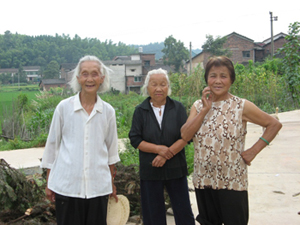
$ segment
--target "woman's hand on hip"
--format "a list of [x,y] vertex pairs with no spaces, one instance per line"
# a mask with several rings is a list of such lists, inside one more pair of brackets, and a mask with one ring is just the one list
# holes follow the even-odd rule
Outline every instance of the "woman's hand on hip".
[[256,156],[257,155],[251,148],[241,153],[241,155],[245,163],[249,166],[251,165],[251,163]]

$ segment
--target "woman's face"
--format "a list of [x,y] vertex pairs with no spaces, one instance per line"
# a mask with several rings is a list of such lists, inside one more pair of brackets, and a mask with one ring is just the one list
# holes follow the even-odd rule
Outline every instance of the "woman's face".
[[95,61],[86,61],[82,63],[81,64],[80,74],[78,78],[77,76],[78,82],[82,88],[82,92],[89,93],[97,93],[97,91],[99,87],[103,82],[104,80],[104,76],[101,75],[100,68],[99,64]]
[[210,91],[212,92],[214,97],[213,101],[218,101],[227,99],[229,90],[232,83],[231,80],[230,73],[227,67],[225,66],[213,66],[210,70],[208,74],[207,81],[209,88],[210,86]]
[[152,101],[154,102],[158,102],[165,101],[168,94],[168,90],[169,86],[168,87],[168,82],[165,75],[163,74],[154,74],[150,76],[149,83],[147,89]]

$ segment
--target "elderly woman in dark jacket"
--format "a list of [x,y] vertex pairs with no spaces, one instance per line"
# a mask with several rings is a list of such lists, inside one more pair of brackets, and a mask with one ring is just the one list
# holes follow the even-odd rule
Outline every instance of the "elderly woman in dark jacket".
[[186,122],[187,116],[185,109],[181,103],[172,99],[168,96],[171,92],[169,79],[166,71],[161,69],[153,70],[148,73],[142,90],[143,94],[149,96],[139,105],[136,108],[133,116],[132,125],[129,136],[132,146],[139,149],[141,190],[141,194],[143,221],[145,225],[166,225],[166,219],[164,193],[164,186],[169,194],[174,214],[176,225],[188,225],[195,224],[194,216],[191,209],[187,181],[187,166],[184,147],[187,143],[181,138],[180,129],[182,125]]

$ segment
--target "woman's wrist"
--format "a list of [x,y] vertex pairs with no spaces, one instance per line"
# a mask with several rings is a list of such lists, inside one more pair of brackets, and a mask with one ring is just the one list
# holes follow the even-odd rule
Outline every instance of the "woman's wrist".
[[168,149],[171,153],[174,158],[175,154],[169,147]]

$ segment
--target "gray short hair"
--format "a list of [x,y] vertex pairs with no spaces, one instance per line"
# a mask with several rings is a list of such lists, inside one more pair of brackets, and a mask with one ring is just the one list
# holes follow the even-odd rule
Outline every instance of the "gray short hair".
[[103,83],[100,85],[98,90],[97,91],[97,92],[102,93],[110,90],[110,84],[109,75],[112,70],[105,66],[100,59],[95,56],[87,55],[80,59],[76,67],[75,67],[73,75],[71,80],[69,83],[70,86],[75,93],[81,91],[81,86],[78,82],[77,77],[81,76],[80,75],[81,65],[83,62],[90,61],[94,61],[98,63],[100,68],[101,76],[105,76]]
[[149,84],[149,82],[151,75],[156,74],[161,74],[165,75],[166,78],[168,83],[168,94],[167,94],[168,96],[171,95],[171,87],[170,82],[167,71],[161,68],[157,69],[156,69],[149,71],[146,77],[143,87],[141,88],[141,92],[143,96],[149,96],[149,94],[147,88]]

